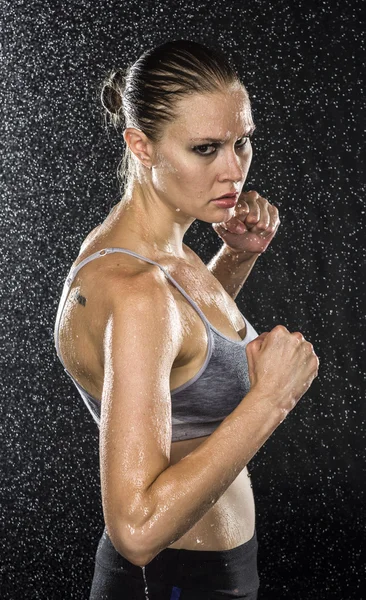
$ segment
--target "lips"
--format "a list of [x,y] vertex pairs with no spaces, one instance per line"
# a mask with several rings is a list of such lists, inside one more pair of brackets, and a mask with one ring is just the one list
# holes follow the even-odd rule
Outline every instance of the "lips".
[[236,201],[234,198],[230,197],[225,197],[227,198],[222,198],[215,200],[211,201],[217,206],[224,208],[232,208],[236,205]]
[[229,193],[214,199],[213,200],[229,199],[233,200],[237,198],[238,194],[237,192],[232,192],[234,193]]

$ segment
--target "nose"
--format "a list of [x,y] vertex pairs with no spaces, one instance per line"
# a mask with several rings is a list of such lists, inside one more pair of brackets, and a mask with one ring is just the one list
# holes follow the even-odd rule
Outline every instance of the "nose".
[[238,156],[235,151],[228,151],[223,157],[223,161],[221,164],[219,175],[218,177],[219,181],[227,181],[240,182],[245,176],[245,167],[243,163],[243,159]]

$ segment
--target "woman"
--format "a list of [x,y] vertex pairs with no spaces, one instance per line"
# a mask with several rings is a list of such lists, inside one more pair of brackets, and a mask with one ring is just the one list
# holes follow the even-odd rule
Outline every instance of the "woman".
[[[253,157],[249,138],[254,128],[247,91],[226,59],[215,51],[193,42],[173,41],[146,52],[124,74],[113,70],[102,86],[102,103],[115,125],[123,125],[126,145],[124,195],[102,224],[88,235],[65,283],[55,325],[56,348],[60,358],[100,428],[100,463],[103,512],[106,526],[97,549],[90,599],[170,599],[257,598],[258,579],[254,500],[246,465],[304,393],[318,373],[318,360],[310,343],[279,325],[259,336],[233,301],[259,255],[267,248],[279,225],[278,210],[255,192],[241,193]],[[183,241],[184,234],[196,218],[212,225],[225,244],[207,267]]]

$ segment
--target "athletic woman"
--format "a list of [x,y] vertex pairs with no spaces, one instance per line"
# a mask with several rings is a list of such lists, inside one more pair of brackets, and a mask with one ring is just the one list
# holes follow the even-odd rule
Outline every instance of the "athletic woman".
[[[90,599],[203,600],[225,598],[256,599],[259,585],[254,501],[247,464],[300,399],[318,373],[318,357],[300,332],[291,333],[281,324],[259,335],[234,302],[255,262],[270,244],[280,224],[277,208],[254,191],[242,192],[252,158],[251,138],[254,128],[248,92],[225,56],[200,44],[182,40],[169,42],[146,52],[125,71],[112,70],[104,80],[101,91],[102,104],[115,126],[121,126],[126,147],[123,163],[124,184],[122,197],[103,222],[87,236],[65,282],[54,327],[57,353],[99,427],[101,491],[105,528],[97,549]],[[219,252],[207,266],[182,239],[195,219],[211,224],[224,243]]]

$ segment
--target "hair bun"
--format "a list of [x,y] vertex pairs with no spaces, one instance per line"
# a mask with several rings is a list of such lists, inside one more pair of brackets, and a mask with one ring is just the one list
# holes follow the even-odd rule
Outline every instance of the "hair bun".
[[122,98],[125,86],[125,73],[120,69],[114,69],[109,72],[102,83],[100,96],[102,105],[107,112],[112,118],[116,126],[121,118],[121,115],[123,119],[122,106]]

